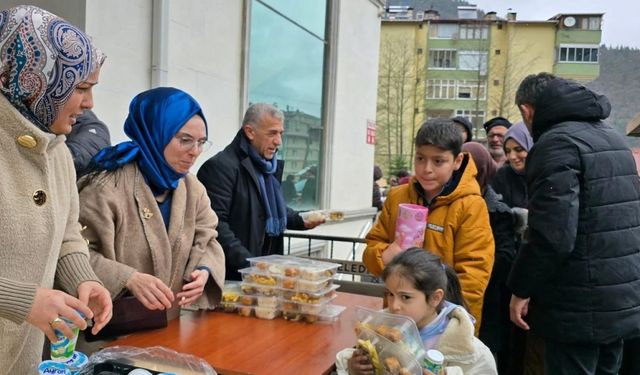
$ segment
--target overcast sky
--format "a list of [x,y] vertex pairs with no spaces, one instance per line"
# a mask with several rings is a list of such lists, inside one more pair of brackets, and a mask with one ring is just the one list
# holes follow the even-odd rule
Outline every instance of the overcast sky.
[[517,0],[470,0],[469,3],[475,3],[486,12],[491,11],[496,11],[498,16],[504,18],[509,7],[516,12],[518,20],[546,20],[559,13],[604,13],[603,24],[602,43],[612,47],[620,45],[640,48],[640,22],[637,21],[640,14],[640,1],[636,0]]

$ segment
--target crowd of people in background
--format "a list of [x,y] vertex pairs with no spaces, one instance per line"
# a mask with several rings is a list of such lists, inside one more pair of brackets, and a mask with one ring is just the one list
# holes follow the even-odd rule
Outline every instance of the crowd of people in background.
[[[290,207],[317,201],[318,166],[305,170],[305,186],[299,193],[294,175],[283,176],[284,162],[277,157],[285,129],[283,111],[268,103],[249,105],[235,138],[192,175],[190,170],[214,134],[199,103],[185,91],[164,86],[140,93],[132,99],[123,130],[130,139],[111,147],[108,127],[94,115],[92,89],[98,82],[104,55],[81,30],[45,10],[23,5],[0,12],[0,165],[5,172],[0,189],[4,209],[0,211],[0,329],[1,333],[0,367],[11,373],[30,374],[41,357],[45,337],[55,341],[54,329],[72,335],[63,318],[84,329],[88,326],[80,314],[95,321],[89,335],[97,335],[110,324],[114,307],[128,299],[147,311],[162,311],[168,319],[178,318],[180,308],[213,309],[220,300],[225,280],[238,280],[252,257],[283,253],[284,230],[310,230],[324,223],[324,218],[305,216]],[[466,117],[427,119],[414,138],[413,172],[401,170],[386,179],[380,166],[373,167],[372,207],[377,211],[362,259],[369,272],[385,283],[387,311],[414,319],[426,347],[441,350],[447,363],[447,374],[633,374],[638,372],[640,329],[640,184],[634,160],[622,136],[604,122],[612,110],[608,99],[576,83],[543,72],[525,77],[514,98],[524,120],[514,124],[501,116],[485,121],[486,145],[474,141],[474,126]],[[395,233],[400,203],[412,203],[429,209],[422,247],[402,248]],[[338,374],[369,374],[374,370],[369,355],[352,347],[337,354]],[[25,55],[33,60],[22,64]]]

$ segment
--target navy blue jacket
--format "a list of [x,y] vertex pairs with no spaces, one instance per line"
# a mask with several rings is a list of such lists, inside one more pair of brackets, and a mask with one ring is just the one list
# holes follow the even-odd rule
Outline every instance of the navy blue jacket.
[[[272,254],[283,254],[283,236],[275,237],[269,237],[265,235],[265,224],[266,216],[257,176],[247,150],[241,146],[240,137],[245,136],[241,128],[233,141],[223,150],[204,163],[197,173],[198,178],[206,188],[213,208],[219,219],[218,228],[218,240],[223,248],[226,260],[226,279],[233,280],[240,280],[238,270],[250,266],[246,258]],[[287,223],[287,229],[304,230],[304,221],[297,212],[288,208]],[[284,162],[279,160],[275,177],[281,182]]]

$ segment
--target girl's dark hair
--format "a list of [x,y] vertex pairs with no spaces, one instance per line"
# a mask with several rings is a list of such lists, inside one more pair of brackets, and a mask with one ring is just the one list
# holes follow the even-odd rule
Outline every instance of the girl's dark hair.
[[460,132],[451,119],[441,118],[436,118],[428,120],[422,124],[415,137],[415,147],[426,146],[434,146],[444,150],[450,151],[453,153],[454,157],[460,154],[463,141]]
[[[430,252],[418,247],[413,247],[395,256],[390,263],[385,266],[381,276],[384,282],[391,275],[399,275],[411,281],[416,289],[424,292],[427,299],[436,289],[441,289],[445,292],[444,299],[455,304],[468,308],[462,295],[461,288],[456,272],[451,268],[442,263],[439,257]],[[437,307],[437,311],[441,311],[442,303]]]

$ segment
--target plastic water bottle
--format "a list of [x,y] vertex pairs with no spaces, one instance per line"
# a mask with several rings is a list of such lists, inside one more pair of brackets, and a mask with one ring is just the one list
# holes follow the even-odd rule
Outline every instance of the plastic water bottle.
[[431,372],[435,375],[440,375],[444,366],[444,355],[440,351],[433,349],[429,349],[424,358],[423,367],[427,370]]

